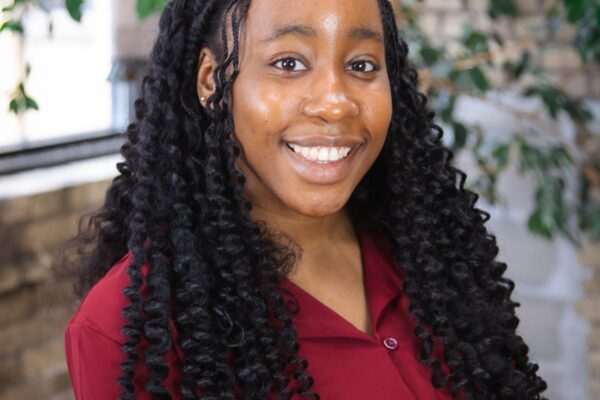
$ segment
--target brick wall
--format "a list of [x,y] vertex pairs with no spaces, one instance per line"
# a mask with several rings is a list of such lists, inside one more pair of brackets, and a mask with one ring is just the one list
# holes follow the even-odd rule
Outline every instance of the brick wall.
[[55,278],[51,268],[51,263],[56,254],[58,245],[75,233],[78,216],[85,212],[91,211],[100,205],[109,181],[102,181],[40,194],[0,201],[0,400],[38,400],[42,399],[61,400],[71,399],[72,395],[64,357],[63,330],[76,306],[70,283]]
[[[565,24],[557,33],[551,34],[546,33],[544,14],[555,1],[547,0],[515,0],[521,16],[515,20],[506,19],[501,21],[493,21],[487,14],[488,0],[424,0],[422,7],[423,11],[422,26],[437,43],[444,42],[450,50],[456,49],[457,39],[462,35],[464,23],[471,23],[475,28],[486,29],[492,26],[510,43],[516,54],[518,49],[527,49],[531,52],[535,65],[543,69],[550,81],[562,87],[574,96],[600,98],[600,76],[597,65],[582,66],[578,52],[569,44],[575,34],[574,28]],[[502,82],[498,73],[497,78],[496,82]]]
[[591,271],[591,276],[584,282],[584,286],[586,297],[577,304],[578,312],[590,321],[592,325],[591,333],[587,338],[587,343],[589,354],[588,358],[590,370],[590,390],[591,398],[596,399],[600,399],[600,295],[600,243],[592,246],[588,246],[580,252],[579,259],[582,264],[590,267]]

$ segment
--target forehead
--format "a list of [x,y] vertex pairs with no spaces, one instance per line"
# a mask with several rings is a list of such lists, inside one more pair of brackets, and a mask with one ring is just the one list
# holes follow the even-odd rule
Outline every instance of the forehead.
[[370,29],[384,36],[379,8],[377,0],[252,0],[250,6],[245,24],[245,29],[252,41],[264,41],[273,38],[272,34],[288,26],[304,26],[312,29],[313,36],[336,36],[358,27]]

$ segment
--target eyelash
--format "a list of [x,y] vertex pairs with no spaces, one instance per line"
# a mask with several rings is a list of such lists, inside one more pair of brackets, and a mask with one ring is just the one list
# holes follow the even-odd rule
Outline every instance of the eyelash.
[[[373,69],[370,71],[357,71],[355,72],[368,73],[375,72],[379,70],[380,68],[374,63],[368,60],[360,59],[362,60],[357,60],[352,62],[351,65],[359,63],[369,63],[371,64]],[[289,57],[283,57],[276,60],[270,65],[274,66],[278,63],[284,61],[291,60],[298,61],[302,63],[298,58],[287,56]],[[284,71],[291,72],[299,72],[295,70],[287,70],[283,68],[277,67],[275,68],[277,68]]]

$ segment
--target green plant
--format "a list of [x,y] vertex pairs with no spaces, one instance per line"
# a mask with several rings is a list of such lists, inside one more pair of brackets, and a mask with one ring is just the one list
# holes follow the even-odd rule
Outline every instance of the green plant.
[[[48,31],[51,35],[53,28],[53,23],[50,17],[50,5],[48,0],[12,0],[10,1],[2,1],[0,12],[0,33],[11,33],[19,36],[21,41],[21,47],[23,43],[22,37],[26,34],[23,21],[28,12],[33,9],[40,10],[48,15]],[[30,110],[38,110],[39,107],[36,101],[28,95],[26,88],[27,79],[31,70],[31,65],[24,60],[20,60],[21,64],[21,75],[13,90],[10,95],[9,104],[9,110],[18,115]],[[84,0],[65,0],[65,6],[72,18],[77,21],[81,21]]]
[[136,11],[138,16],[143,19],[154,13],[162,11],[168,0],[136,0]]
[[[527,224],[530,231],[547,239],[561,235],[577,246],[581,245],[585,239],[600,240],[600,204],[593,194],[600,193],[600,184],[597,156],[545,133],[534,123],[545,118],[555,122],[564,115],[577,126],[578,143],[594,140],[587,127],[593,116],[584,102],[554,85],[533,62],[531,53],[517,41],[508,41],[493,28],[497,25],[492,22],[490,30],[478,30],[467,24],[459,41],[459,50],[450,54],[443,43],[434,44],[432,39],[421,29],[420,18],[424,11],[423,0],[402,1],[400,27],[412,50],[413,61],[420,71],[424,88],[436,113],[451,135],[451,146],[456,153],[465,151],[471,153],[479,173],[467,180],[467,186],[476,191],[491,203],[504,203],[502,195],[496,191],[497,182],[513,161],[517,163],[519,172],[533,177],[536,184],[533,205]],[[489,92],[500,93],[519,89],[522,96],[539,99],[546,110],[547,116],[527,112],[499,103],[494,104],[532,123],[524,131],[510,133],[503,139],[495,139],[486,134],[483,127],[461,121],[456,112],[457,99],[470,97],[494,103],[496,96],[489,96]],[[563,0],[551,5],[546,15],[546,29],[549,34],[555,33],[562,24],[572,24],[578,33],[572,44],[578,50],[583,63],[595,63],[600,60],[600,2],[596,0]],[[488,13],[493,22],[516,18],[520,15],[514,0],[489,0]],[[573,176],[580,190],[577,198],[573,199],[566,187]],[[495,71],[502,71],[504,78],[500,85],[489,77]],[[498,54],[513,54],[500,63],[496,61]]]
[[[48,15],[48,31],[51,35],[53,28],[53,23],[50,17],[50,6],[51,0],[0,0],[0,33],[4,32],[18,35],[22,38],[26,33],[23,21],[28,12],[33,9],[42,11]],[[27,94],[26,86],[28,77],[31,70],[30,64],[23,60],[21,64],[22,74],[10,95],[9,102],[9,110],[15,114],[19,115],[29,110],[38,110],[39,107],[36,101]],[[154,13],[160,12],[169,0],[136,0],[136,11],[141,20]],[[64,0],[64,5],[70,16],[74,21],[81,22],[85,0]]]

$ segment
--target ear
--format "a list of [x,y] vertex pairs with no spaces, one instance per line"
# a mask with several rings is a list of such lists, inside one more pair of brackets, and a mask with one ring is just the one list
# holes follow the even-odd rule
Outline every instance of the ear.
[[200,53],[199,58],[199,67],[197,79],[197,93],[202,107],[205,107],[207,99],[215,90],[215,84],[213,76],[213,73],[217,66],[216,59],[211,51],[207,48],[203,48]]

